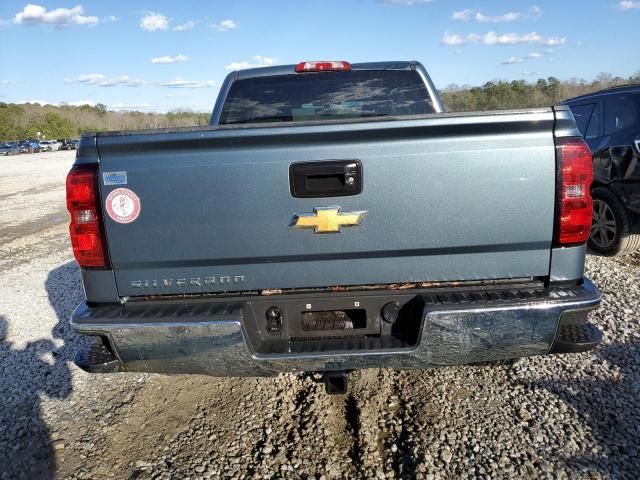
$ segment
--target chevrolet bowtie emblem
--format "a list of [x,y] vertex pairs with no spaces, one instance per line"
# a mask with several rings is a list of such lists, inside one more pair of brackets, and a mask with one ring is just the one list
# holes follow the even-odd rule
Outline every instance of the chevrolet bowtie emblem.
[[341,212],[340,207],[316,207],[313,214],[296,214],[292,220],[291,227],[296,229],[313,228],[315,234],[326,233],[341,233],[341,227],[351,227],[361,225],[366,211],[345,212]]

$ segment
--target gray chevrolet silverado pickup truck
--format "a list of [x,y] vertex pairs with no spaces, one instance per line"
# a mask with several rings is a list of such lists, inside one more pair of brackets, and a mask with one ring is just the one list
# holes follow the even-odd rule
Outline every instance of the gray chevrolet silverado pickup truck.
[[491,361],[543,354],[578,352],[596,347],[603,335],[585,318],[600,302],[600,293],[584,275],[585,243],[590,233],[592,164],[589,149],[580,136],[568,107],[469,113],[446,113],[426,70],[417,62],[360,63],[307,61],[299,64],[231,72],[222,87],[208,127],[100,133],[82,135],[75,163],[66,180],[72,246],[82,274],[87,299],[75,311],[70,322],[77,333],[99,337],[90,348],[77,354],[76,363],[89,372],[135,371],[233,376],[266,376],[286,372],[323,372],[329,392],[344,392],[348,371],[371,367],[418,368]]

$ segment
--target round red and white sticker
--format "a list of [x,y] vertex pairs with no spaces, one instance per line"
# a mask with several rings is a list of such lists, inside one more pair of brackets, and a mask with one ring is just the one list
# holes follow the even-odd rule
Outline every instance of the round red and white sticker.
[[137,219],[141,210],[141,205],[138,196],[132,191],[126,188],[117,188],[109,193],[105,203],[106,211],[110,218],[116,222],[124,224],[131,223]]

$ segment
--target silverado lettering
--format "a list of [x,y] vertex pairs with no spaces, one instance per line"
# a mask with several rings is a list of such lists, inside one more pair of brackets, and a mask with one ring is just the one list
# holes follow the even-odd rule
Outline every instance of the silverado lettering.
[[201,277],[179,278],[164,278],[159,280],[155,279],[151,280],[132,280],[130,283],[131,287],[136,288],[151,288],[162,287],[185,286],[189,285],[194,286],[224,284],[235,284],[244,283],[245,279],[244,275],[236,275],[232,276],[213,276]]

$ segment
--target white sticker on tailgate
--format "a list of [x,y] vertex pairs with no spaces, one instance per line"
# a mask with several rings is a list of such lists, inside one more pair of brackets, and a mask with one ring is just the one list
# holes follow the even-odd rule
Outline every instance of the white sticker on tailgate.
[[118,223],[127,224],[136,220],[140,214],[141,208],[141,204],[137,195],[129,189],[125,188],[117,188],[109,193],[105,202],[105,208],[110,218]]

